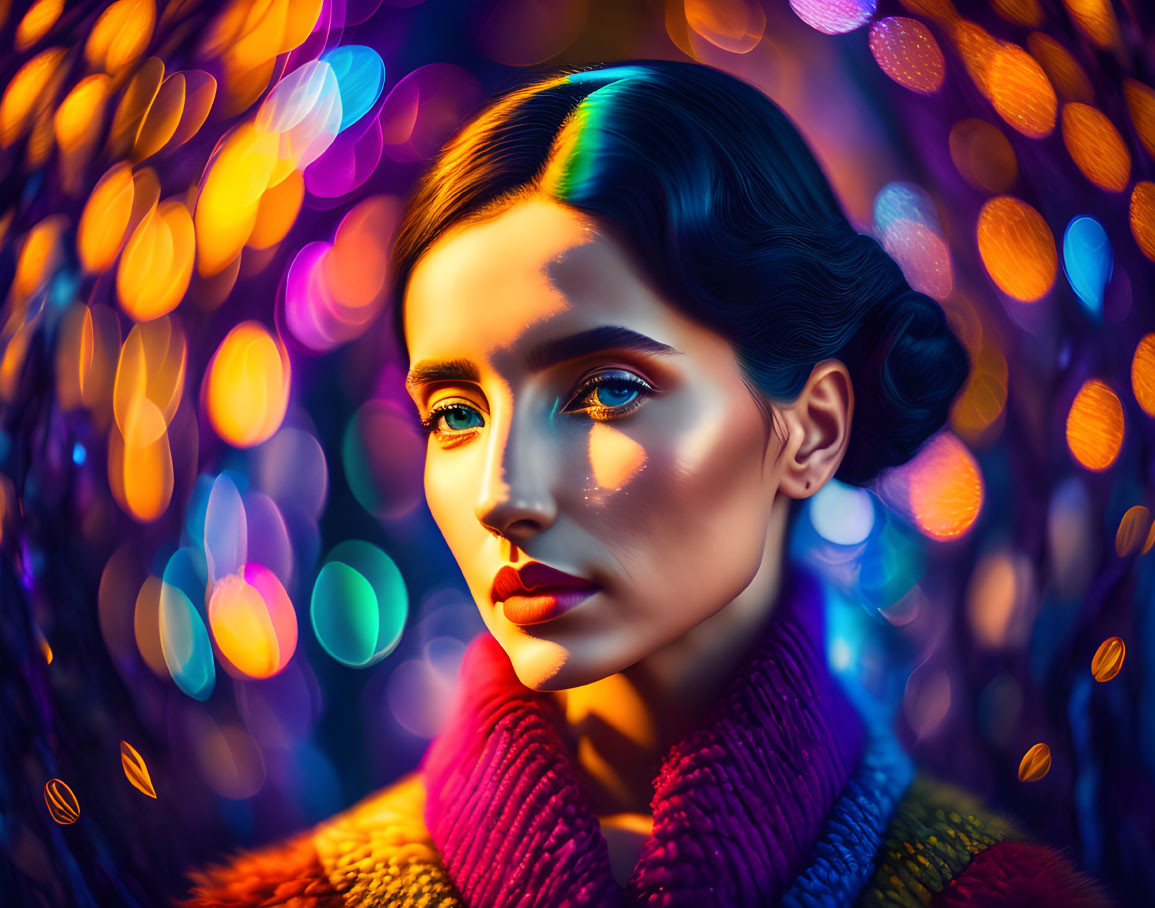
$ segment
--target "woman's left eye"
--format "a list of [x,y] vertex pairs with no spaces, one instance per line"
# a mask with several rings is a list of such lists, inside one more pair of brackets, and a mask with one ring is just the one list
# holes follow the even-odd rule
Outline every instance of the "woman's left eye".
[[[573,399],[561,412],[576,412],[587,411],[593,419],[616,419],[635,411],[654,392],[654,388],[646,381],[633,373],[619,370],[594,373],[583,382]],[[591,401],[583,406],[574,406],[585,401]]]

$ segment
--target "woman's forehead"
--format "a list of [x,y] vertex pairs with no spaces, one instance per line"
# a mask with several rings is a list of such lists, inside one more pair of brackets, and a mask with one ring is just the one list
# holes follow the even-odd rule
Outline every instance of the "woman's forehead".
[[460,227],[437,241],[415,266],[405,298],[405,332],[412,362],[428,356],[471,355],[498,355],[504,350],[521,352],[548,339],[605,326],[620,326],[674,346],[667,337],[677,313],[655,293],[614,240],[594,231],[590,218],[552,201],[534,199],[520,204],[489,220]]

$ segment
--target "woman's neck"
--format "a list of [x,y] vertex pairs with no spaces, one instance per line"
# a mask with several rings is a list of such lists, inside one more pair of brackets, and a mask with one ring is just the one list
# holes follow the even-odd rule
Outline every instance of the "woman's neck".
[[790,499],[781,494],[771,509],[762,563],[748,586],[732,601],[683,636],[621,672],[581,687],[552,692],[565,718],[568,743],[577,773],[595,814],[602,816],[626,812],[649,814],[653,780],[667,751],[701,721],[736,670],[746,661],[777,604],[782,585],[783,557]]

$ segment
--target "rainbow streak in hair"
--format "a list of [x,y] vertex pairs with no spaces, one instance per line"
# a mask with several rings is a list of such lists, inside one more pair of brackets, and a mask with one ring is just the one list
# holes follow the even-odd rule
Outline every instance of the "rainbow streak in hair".
[[597,150],[601,142],[601,123],[615,96],[626,88],[630,80],[647,77],[649,73],[641,66],[620,66],[571,74],[567,79],[572,83],[582,83],[604,81],[608,83],[587,95],[566,119],[556,137],[539,185],[541,191],[559,200],[568,200],[578,194],[591,178]]

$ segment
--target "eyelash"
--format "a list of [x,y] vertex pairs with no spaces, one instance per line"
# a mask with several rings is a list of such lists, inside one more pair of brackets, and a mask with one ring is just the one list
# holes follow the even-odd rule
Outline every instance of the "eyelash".
[[[597,405],[582,408],[583,411],[591,411],[592,418],[601,421],[620,419],[634,412],[656,392],[653,386],[635,374],[619,370],[595,373],[581,383],[571,403],[603,386],[626,386],[638,392],[637,396],[626,403],[615,406]],[[419,420],[419,430],[426,437],[444,434],[438,427],[443,414],[458,409],[473,410],[468,405],[457,402],[434,407],[427,417]],[[451,436],[463,436],[481,426],[475,426],[466,429],[447,432]],[[568,404],[559,412],[581,412],[568,409]]]

